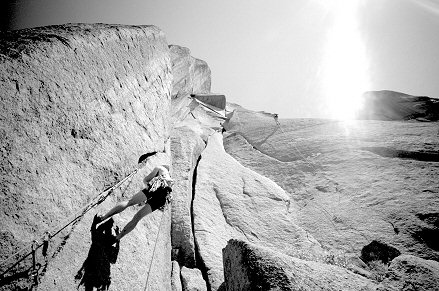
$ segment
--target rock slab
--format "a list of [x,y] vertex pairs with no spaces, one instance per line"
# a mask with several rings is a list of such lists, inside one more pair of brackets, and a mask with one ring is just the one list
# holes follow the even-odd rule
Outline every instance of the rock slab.
[[184,126],[173,129],[171,136],[171,142],[173,166],[173,177],[175,181],[173,188],[172,217],[172,246],[173,250],[176,254],[176,260],[183,266],[194,268],[196,266],[195,251],[195,245],[193,233],[192,222],[193,181],[194,171],[197,165],[199,157],[205,145],[201,137],[188,127]]
[[439,151],[437,140],[437,124],[432,122],[357,120],[347,123],[329,120],[309,119],[279,119],[280,126],[276,124],[272,117],[264,117],[260,112],[252,113],[241,109],[236,111],[229,121],[224,143],[227,152],[245,166],[271,179],[288,192],[300,207],[298,213],[299,225],[310,232],[323,246],[358,255],[362,248],[374,239],[395,247],[402,253],[408,253],[426,259],[438,260],[439,256],[439,235],[438,220],[439,196],[437,156]]
[[206,283],[203,278],[202,275],[201,271],[198,269],[192,269],[190,268],[182,267],[181,272],[181,276],[183,291],[207,291]]
[[[295,223],[293,214],[288,211],[285,201],[289,199],[288,195],[277,185],[272,181],[244,167],[225,152],[222,143],[222,134],[214,133],[209,139],[206,148],[203,152],[197,168],[197,178],[195,187],[194,208],[194,223],[195,241],[208,278],[209,289],[217,290],[223,282],[222,250],[231,238],[237,238],[248,241],[279,249],[288,254],[302,251],[311,254],[321,252],[320,245],[314,238],[299,227]],[[295,207],[293,204],[289,210],[294,212]]]
[[314,262],[305,261],[297,258],[291,257],[276,251],[270,249],[246,242],[237,240],[230,240],[227,245],[223,250],[224,275],[225,279],[223,290],[364,290],[376,290],[375,284],[369,280],[361,276],[355,274],[341,267]]

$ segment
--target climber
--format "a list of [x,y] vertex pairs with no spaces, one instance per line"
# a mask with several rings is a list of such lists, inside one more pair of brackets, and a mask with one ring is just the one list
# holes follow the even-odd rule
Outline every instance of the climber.
[[[171,199],[171,194],[173,182],[169,172],[169,165],[161,165],[154,168],[143,180],[147,187],[138,192],[128,200],[121,202],[117,204],[103,216],[97,214],[95,218],[100,223],[114,215],[123,211],[127,208],[134,205],[144,205],[134,216],[132,219],[115,238],[116,242],[117,242],[123,237],[134,229],[138,222],[144,217],[157,209],[163,210],[165,206]],[[151,155],[155,154],[155,152],[143,155],[139,160],[140,164]]]
[[278,114],[274,113],[273,115],[274,119],[278,126],[280,126],[280,124],[278,120]]

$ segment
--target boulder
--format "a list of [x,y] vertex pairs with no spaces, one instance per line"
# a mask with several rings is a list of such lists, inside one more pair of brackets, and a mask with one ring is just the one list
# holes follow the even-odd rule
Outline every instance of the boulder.
[[182,291],[182,285],[180,273],[180,267],[177,261],[172,261],[172,265],[171,282],[171,290],[174,291]]
[[171,142],[173,166],[173,178],[175,182],[173,188],[172,217],[172,248],[177,254],[176,259],[181,265],[193,268],[196,266],[195,251],[195,246],[192,225],[192,209],[194,177],[194,171],[197,165],[199,157],[205,146],[205,144],[198,134],[188,127],[184,126],[173,129],[171,136]]
[[413,96],[398,92],[386,90],[380,91],[370,91],[363,94],[363,104],[362,108],[358,114],[358,119],[391,120],[402,120],[417,119],[421,121],[439,121],[439,99],[425,96]]
[[340,267],[316,262],[311,262],[288,256],[277,251],[254,244],[238,240],[230,240],[227,245],[223,250],[224,275],[225,279],[223,290],[363,290],[375,290],[376,286],[373,282],[365,278]]
[[307,253],[311,256],[321,251],[320,245],[315,239],[296,224],[294,218],[295,204],[291,203],[289,214],[286,203],[289,199],[288,194],[272,181],[244,167],[224,151],[221,133],[214,133],[209,139],[206,148],[203,152],[197,168],[197,176],[193,209],[195,240],[204,267],[208,280],[208,289],[217,290],[223,282],[222,249],[226,246],[228,239],[235,238],[257,243],[281,250],[287,254],[293,254],[299,252]]
[[201,271],[198,269],[194,269],[183,267],[182,266],[181,273],[181,277],[183,289],[183,291],[207,291],[206,283],[203,278],[202,275]]
[[437,261],[429,260],[425,260],[415,256],[409,255],[400,255],[392,261],[384,279],[381,283],[378,290],[386,291],[407,290],[416,290],[420,291],[435,290],[439,290],[439,264]]
[[176,45],[169,45],[172,65],[173,82],[172,89],[172,99],[186,96],[192,93],[209,93],[211,85],[211,72],[206,62],[192,57],[189,49],[187,48]]
[[[106,212],[117,200],[126,199],[144,187],[141,179],[152,169],[153,163],[170,163],[168,147],[170,95],[172,80],[169,51],[164,34],[157,27],[96,24],[68,24],[13,31],[2,34],[0,49],[0,79],[1,177],[2,203],[0,207],[1,260],[25,246],[23,253],[30,251],[30,242],[34,239],[41,240],[45,230],[57,235],[49,243],[48,262],[41,261],[41,252],[37,261],[44,266],[40,271],[41,290],[74,289],[79,284],[75,277],[90,255],[96,256],[89,230],[96,212]],[[170,269],[170,209],[163,213],[158,211],[143,220],[121,243],[117,258],[111,267],[111,286],[119,290],[133,289],[144,283],[156,235],[161,228],[158,240],[160,247],[156,252],[150,280],[150,286],[169,281]],[[75,215],[105,189],[115,184],[136,168],[138,157],[151,151],[164,152],[152,159],[152,163],[141,170],[118,189],[102,204],[77,219]],[[16,275],[30,267],[29,257],[20,267],[12,270],[6,276],[11,284],[3,288],[20,288]],[[114,217],[116,226],[123,227],[139,208],[134,208]],[[59,229],[73,218],[75,222],[57,234]],[[110,229],[102,230],[99,236],[110,236]],[[15,256],[10,263],[21,257]],[[110,270],[109,261],[105,269]]]

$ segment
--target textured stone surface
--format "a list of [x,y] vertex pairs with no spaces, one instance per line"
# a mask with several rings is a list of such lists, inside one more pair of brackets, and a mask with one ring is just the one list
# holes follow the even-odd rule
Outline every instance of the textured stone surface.
[[224,151],[221,134],[215,132],[209,139],[206,148],[203,152],[197,170],[197,177],[194,201],[194,227],[196,244],[205,267],[211,289],[216,291],[224,280],[222,263],[222,250],[230,238],[238,238],[258,243],[281,250],[289,255],[301,250],[310,254],[320,251],[320,246],[314,238],[296,225],[294,218],[295,206],[291,205],[289,213],[284,201],[290,197],[272,181],[242,166]]
[[[169,111],[172,76],[168,47],[163,33],[154,26],[140,26],[73,24],[69,25],[45,27],[12,32],[3,35],[0,48],[0,79],[1,181],[2,202],[0,211],[1,255],[3,259],[47,230],[55,231],[64,221],[100,192],[121,179],[136,166],[138,158],[144,153],[154,151],[163,152],[169,133]],[[67,289],[75,288],[74,276],[87,256],[90,245],[89,229],[95,209],[76,223],[73,228],[68,228],[54,239],[49,250],[49,263],[42,285],[42,290]],[[146,218],[136,230],[122,241],[117,261],[112,267],[111,277],[117,289],[131,289],[144,283],[146,267],[152,255],[151,246],[159,226],[160,214],[154,213],[150,218]],[[170,248],[170,211],[166,211],[163,230],[168,235],[160,238],[161,247],[155,258],[160,263],[151,279],[152,285],[169,277],[171,264],[166,250]],[[135,213],[130,210],[115,218],[117,225],[123,226]],[[124,195],[131,195],[142,187],[141,178],[137,177]],[[105,212],[115,200],[111,198],[95,210]],[[154,161],[169,162],[170,155],[166,154]],[[150,164],[139,176],[152,169]],[[121,196],[121,191],[116,191],[116,196]]]
[[306,261],[288,256],[277,251],[242,241],[236,240],[230,240],[227,245],[223,250],[223,257],[225,279],[224,290],[364,290],[376,290],[375,284],[369,280],[344,269],[336,266],[313,262]]
[[398,92],[384,90],[382,91],[370,91],[363,94],[364,105],[362,109],[358,114],[358,119],[390,120],[401,120],[418,119],[422,121],[439,121],[439,99],[422,96],[413,96]]
[[393,260],[387,272],[384,280],[380,285],[379,290],[387,290],[391,291],[402,290],[409,290],[428,291],[439,290],[439,263],[436,261],[426,260],[410,255],[401,255]]
[[172,99],[171,104],[171,122],[174,126],[178,126],[179,123],[189,117],[191,111],[200,105],[192,98],[188,96],[184,97],[178,98]]
[[181,269],[181,277],[183,289],[183,291],[207,291],[206,283],[203,278],[202,275],[201,271],[198,269],[194,269],[183,267]]
[[171,134],[171,142],[173,166],[174,172],[173,176],[175,181],[173,189],[172,218],[172,246],[177,254],[176,258],[182,266],[186,266],[192,268],[196,266],[195,257],[195,246],[192,225],[192,191],[194,170],[197,164],[198,159],[205,145],[201,137],[189,128],[185,126],[174,129]]
[[207,93],[211,92],[211,71],[208,65],[204,60],[196,59],[195,59],[193,68],[192,89],[193,87],[192,93]]
[[364,246],[375,240],[394,246],[402,253],[407,253],[427,259],[439,260],[438,250],[439,222],[439,187],[437,181],[439,174],[438,160],[437,123],[432,122],[359,120],[345,123],[331,120],[307,119],[279,120],[281,127],[278,127],[272,117],[257,113],[253,115],[249,113],[241,114],[237,113],[228,123],[229,127],[224,140],[226,151],[245,166],[271,179],[284,189],[299,206],[297,214],[300,226],[307,230],[325,247],[353,254],[358,256]]
[[174,291],[182,291],[182,286],[180,272],[180,267],[177,261],[172,261],[172,265],[171,282],[171,290]]
[[172,98],[177,98],[186,96],[192,93],[209,93],[211,85],[211,72],[206,62],[192,57],[189,49],[187,48],[176,45],[170,45],[171,58],[172,64],[173,84],[172,91]]

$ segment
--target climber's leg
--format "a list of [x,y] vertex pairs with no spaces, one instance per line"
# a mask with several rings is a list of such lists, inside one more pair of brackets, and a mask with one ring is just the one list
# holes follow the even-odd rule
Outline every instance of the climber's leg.
[[124,236],[130,232],[135,228],[137,224],[141,219],[147,215],[152,212],[151,206],[148,203],[136,213],[132,219],[116,237],[117,242],[118,241]]
[[128,207],[144,202],[146,199],[145,195],[142,191],[138,191],[134,196],[130,198],[130,200],[123,201],[118,203],[102,217],[99,217],[100,222],[104,221],[114,215],[121,212],[127,208]]

